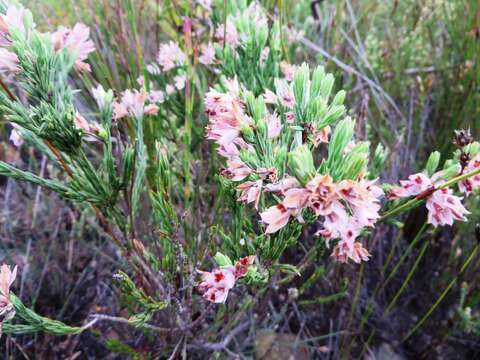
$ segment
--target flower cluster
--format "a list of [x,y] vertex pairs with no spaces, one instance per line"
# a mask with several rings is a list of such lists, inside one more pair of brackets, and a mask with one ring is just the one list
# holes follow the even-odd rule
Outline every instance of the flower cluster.
[[153,103],[146,104],[147,100],[151,101],[152,97],[149,97],[149,94],[143,89],[139,91],[137,90],[126,90],[122,93],[121,102],[113,102],[113,115],[116,120],[120,119],[125,117],[130,116],[137,118],[141,117],[145,114],[153,115],[158,113],[159,107]]
[[224,303],[228,296],[230,290],[234,287],[237,280],[243,277],[248,273],[249,269],[253,264],[256,256],[252,255],[240,259],[233,265],[228,265],[215,269],[211,272],[198,271],[202,275],[202,280],[198,286],[199,290],[203,295],[206,300],[216,303]]
[[383,191],[371,181],[362,179],[358,181],[344,180],[339,183],[335,184],[329,175],[317,175],[308,182],[304,188],[292,187],[286,191],[284,199],[276,205],[269,208],[260,214],[263,222],[267,224],[266,233],[274,233],[287,224],[290,218],[294,217],[301,222],[303,221],[301,215],[303,209],[310,209],[316,216],[324,219],[322,224],[323,229],[318,232],[324,237],[328,245],[329,240],[339,238],[340,240],[334,249],[332,255],[337,261],[344,262],[350,259],[357,263],[363,260],[368,260],[368,253],[361,244],[355,241],[364,227],[371,227],[379,217],[379,198],[383,195]]
[[[428,222],[435,226],[452,225],[455,220],[460,221],[467,221],[465,216],[469,213],[465,208],[461,202],[462,198],[453,194],[453,189],[442,187],[442,172],[438,172],[429,177],[426,173],[421,172],[416,174],[410,175],[407,180],[400,181],[401,186],[393,188],[389,194],[389,198],[393,199],[414,196],[422,198],[426,197],[426,207],[428,210]],[[463,184],[459,184],[460,188],[468,188]],[[469,184],[472,180],[467,179]]]
[[51,36],[52,43],[55,51],[60,51],[65,48],[75,59],[75,68],[79,71],[83,71],[90,72],[91,70],[90,65],[85,62],[89,54],[95,50],[95,46],[93,42],[90,38],[90,31],[88,27],[81,23],[77,23],[72,29],[61,27],[55,32]]

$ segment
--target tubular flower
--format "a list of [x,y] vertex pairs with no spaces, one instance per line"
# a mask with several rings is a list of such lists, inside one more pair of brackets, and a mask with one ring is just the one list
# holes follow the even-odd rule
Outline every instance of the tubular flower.
[[95,50],[95,46],[93,42],[90,38],[90,29],[85,25],[81,23],[77,23],[72,30],[61,26],[56,32],[51,35],[54,48],[55,51],[59,51],[62,49],[66,48],[70,54],[76,57],[75,68],[79,71],[85,71],[90,72],[91,70],[90,65],[85,62],[89,54]]
[[142,116],[145,114],[154,115],[158,113],[159,108],[155,104],[151,104],[147,105],[145,103],[148,97],[148,93],[143,89],[139,91],[137,90],[125,90],[122,95],[121,102],[114,102],[113,106],[114,118],[119,119],[125,117],[129,115],[137,118]]
[[[480,187],[480,174],[471,177],[467,179],[462,181],[458,183],[459,190],[467,195],[469,195],[471,192]],[[468,164],[464,170],[464,172],[470,172],[480,168],[480,154],[474,158],[470,160]]]
[[202,45],[201,50],[201,54],[198,59],[200,63],[206,65],[210,65],[214,64],[215,60],[215,50],[212,44],[210,43],[207,45]]
[[19,60],[16,54],[3,48],[0,48],[0,73],[18,73],[20,70],[19,64]]
[[162,68],[164,72],[171,70],[177,66],[180,66],[184,64],[186,59],[186,56],[180,48],[177,43],[172,41],[160,45],[159,52],[157,56],[157,62]]
[[202,277],[202,281],[199,283],[198,288],[206,300],[216,303],[224,303],[228,296],[229,292],[235,285],[236,281],[246,275],[250,266],[252,266],[255,260],[255,256],[251,255],[240,259],[236,262],[234,266],[226,266],[215,269],[211,272],[198,271]]
[[12,42],[10,35],[10,31],[13,29],[18,29],[21,33],[25,34],[24,18],[26,11],[24,8],[13,5],[9,5],[6,11],[6,14],[0,16],[0,46],[11,46]]
[[239,36],[237,30],[233,21],[229,18],[226,22],[226,29],[225,24],[221,24],[217,29],[215,33],[215,36],[219,42],[222,47],[225,43],[233,48],[235,48],[240,44],[239,40]]
[[428,199],[426,205],[428,212],[428,222],[436,227],[440,225],[453,225],[454,220],[462,221],[466,221],[465,215],[470,213],[465,208],[461,202],[462,198],[454,195],[451,189],[447,188],[443,188],[434,192]]
[[236,190],[240,192],[240,196],[237,200],[245,203],[254,203],[256,209],[258,210],[258,206],[260,198],[263,181],[259,180],[257,181],[248,181],[241,184],[237,186]]

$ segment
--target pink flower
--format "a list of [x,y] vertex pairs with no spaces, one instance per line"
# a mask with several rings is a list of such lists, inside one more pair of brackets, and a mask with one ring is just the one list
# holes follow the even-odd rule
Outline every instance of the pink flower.
[[19,64],[19,60],[16,54],[7,50],[3,48],[0,48],[0,73],[18,73],[20,70]]
[[249,255],[238,260],[235,265],[235,275],[236,279],[238,279],[245,276],[247,273],[250,267],[254,264],[256,256],[254,255]]
[[138,118],[146,114],[154,114],[158,113],[159,108],[155,104],[151,104],[147,105],[145,104],[148,97],[148,93],[144,90],[128,90],[128,89],[123,92],[120,104],[119,102],[114,102],[113,106],[114,118],[119,119],[125,117],[129,115]]
[[461,198],[454,195],[452,190],[448,188],[444,188],[434,192],[427,200],[426,205],[428,212],[428,222],[436,227],[440,225],[453,225],[454,220],[466,221],[465,215],[470,213],[465,208],[461,202]]
[[314,211],[317,216],[321,215],[325,216],[330,214],[332,211],[332,207],[333,203],[337,200],[337,195],[336,190],[331,177],[328,175],[317,175],[311,180],[307,183],[306,188],[310,192],[309,201],[309,207]]
[[281,62],[280,63],[280,68],[285,77],[287,81],[293,81],[294,75],[297,68],[296,66],[288,63],[284,61],[283,61]]
[[207,45],[202,45],[201,50],[201,54],[199,57],[199,62],[205,65],[210,65],[214,64],[215,60],[215,50],[212,44],[210,43]]
[[289,111],[291,112],[287,112],[285,113],[286,121],[287,123],[292,124],[295,122],[295,116],[294,112],[293,112]]
[[267,104],[275,104],[278,102],[278,98],[276,94],[270,90],[268,89],[266,89],[263,95],[264,99]]
[[153,90],[149,92],[148,96],[148,100],[152,103],[163,103],[165,100],[165,95],[162,91],[158,90]]
[[219,40],[220,45],[223,46],[225,39],[227,45],[231,46],[232,48],[236,48],[239,44],[239,36],[235,25],[232,20],[228,17],[226,24],[226,31],[225,29],[225,25],[221,24],[217,29],[215,33],[215,37]]
[[263,181],[261,179],[256,181],[248,181],[241,184],[237,186],[236,190],[240,192],[240,196],[237,200],[245,203],[254,203],[256,209],[258,210],[258,206],[260,198]]
[[[213,140],[219,145],[224,147],[224,150],[228,147],[228,152],[233,153],[232,143],[242,147],[249,147],[240,136],[241,129],[242,125],[250,125],[253,121],[244,114],[244,105],[238,98],[230,93],[224,94],[212,89],[205,95],[205,104],[206,112],[209,117],[209,123],[206,135],[207,139]],[[221,153],[226,152],[222,150]]]
[[350,206],[354,216],[361,226],[373,226],[376,220],[380,217],[379,212],[380,208],[379,199],[383,194],[383,191],[378,186],[374,185],[375,180],[368,182],[362,179],[360,181],[344,180],[337,185],[337,191],[341,199],[347,202]]
[[320,143],[328,143],[329,141],[329,137],[331,130],[330,126],[326,126],[317,131],[313,134],[314,138],[313,141],[314,147],[318,147]]
[[238,159],[227,160],[227,167],[221,171],[221,175],[224,176],[233,181],[240,181],[244,179],[252,173],[252,169],[251,169],[244,163]]
[[279,117],[276,113],[270,114],[270,113],[266,115],[266,120],[268,132],[268,138],[272,139],[278,137],[280,134],[282,129],[282,125]]
[[186,83],[187,77],[186,79],[186,75],[179,75],[174,77],[175,88],[178,90],[180,90],[184,89]]
[[19,147],[24,144],[24,140],[22,136],[19,131],[15,128],[13,128],[10,134],[9,140],[12,142],[15,147]]
[[267,226],[265,233],[267,234],[271,234],[276,232],[285,226],[288,222],[290,218],[294,213],[294,210],[288,209],[281,203],[278,204],[269,208],[265,211],[260,214],[262,220]]
[[82,130],[86,132],[88,132],[90,131],[90,127],[88,122],[82,115],[77,112],[75,116],[74,123],[75,127],[80,130]]
[[[474,190],[480,187],[480,174],[471,177],[458,183],[460,191],[468,195]],[[470,172],[480,168],[480,154],[475,157],[476,158],[471,159],[464,170],[464,174]]]
[[4,264],[0,268],[0,335],[1,333],[1,327],[2,323],[11,319],[15,316],[15,310],[10,300],[10,288],[14,281],[16,277],[17,271],[17,266],[12,271],[8,265]]
[[128,116],[128,112],[127,108],[121,103],[115,102],[113,104],[113,118],[117,120]]
[[61,26],[56,32],[51,35],[55,51],[59,51],[62,49],[66,48],[70,54],[76,57],[75,66],[78,71],[91,71],[90,66],[84,62],[91,52],[95,51],[95,46],[93,42],[90,38],[90,31],[88,27],[81,23],[77,23],[72,30]]
[[229,291],[234,287],[236,279],[235,276],[235,267],[231,266],[229,267],[225,267],[220,269],[216,269],[211,272],[200,272],[202,276],[202,282],[198,286],[200,291],[203,292],[203,297],[207,300],[216,303],[224,303],[228,296]]
[[234,266],[226,266],[215,269],[211,272],[198,271],[202,276],[202,280],[198,286],[199,291],[203,293],[203,297],[207,300],[216,303],[224,303],[228,296],[230,290],[234,287],[237,280],[243,277],[247,274],[249,269],[253,264],[255,260],[255,255],[251,255],[240,259],[236,262]]
[[349,243],[345,241],[340,241],[335,247],[331,255],[335,260],[339,262],[346,263],[350,259],[356,263],[360,263],[363,259],[363,261],[368,261],[370,256],[369,252],[363,247],[361,243],[357,242]]
[[390,199],[400,198],[404,197],[415,196],[425,191],[433,186],[433,182],[426,174],[422,173],[416,173],[418,174],[413,174],[408,177],[408,180],[400,180],[401,187],[396,187],[390,191],[389,196]]
[[281,180],[271,184],[267,184],[265,187],[265,191],[285,195],[286,191],[293,188],[298,188],[300,185],[296,178],[293,177],[287,174],[286,174],[284,178]]
[[177,43],[172,41],[160,45],[159,54],[158,52],[157,60],[158,64],[162,67],[162,70],[166,72],[176,67],[185,64],[186,56],[180,48]]
[[289,109],[293,109],[293,108],[295,104],[295,100],[293,92],[290,86],[283,80],[281,81],[276,81],[276,88],[277,92],[276,92],[279,100],[282,105]]
[[10,35],[10,29],[14,29],[19,30],[24,35],[26,31],[24,24],[24,18],[27,11],[22,7],[17,7],[14,5],[9,5],[7,9],[6,14],[0,16],[0,46],[10,46],[12,43]]

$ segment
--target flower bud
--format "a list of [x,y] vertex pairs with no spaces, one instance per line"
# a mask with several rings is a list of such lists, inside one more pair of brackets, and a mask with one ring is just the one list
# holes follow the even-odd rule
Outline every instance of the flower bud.
[[214,257],[215,262],[217,263],[219,267],[229,266],[233,266],[233,264],[230,258],[227,256],[219,252],[217,252]]
[[313,156],[311,151],[308,146],[304,144],[298,147],[294,150],[288,154],[288,164],[294,175],[300,182],[304,184],[310,180],[314,176],[316,172],[313,160]]
[[431,153],[429,157],[426,165],[426,169],[429,176],[432,176],[438,167],[441,154],[437,151],[435,151]]

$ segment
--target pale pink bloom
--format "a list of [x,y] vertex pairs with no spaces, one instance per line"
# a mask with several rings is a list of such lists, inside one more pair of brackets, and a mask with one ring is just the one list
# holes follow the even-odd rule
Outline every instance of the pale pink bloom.
[[10,300],[10,288],[14,281],[16,277],[17,271],[17,267],[14,268],[12,272],[11,268],[8,265],[4,264],[0,267],[0,335],[2,323],[11,319],[15,316],[15,310]]
[[20,70],[19,64],[19,60],[16,54],[7,50],[4,48],[0,48],[0,73],[18,73]]
[[204,272],[200,271],[202,276],[202,280],[198,286],[199,290],[203,293],[203,297],[207,300],[216,303],[224,303],[228,296],[229,291],[234,287],[236,279],[235,276],[235,267],[231,266],[222,268],[218,269],[215,269],[211,272]]
[[158,90],[153,90],[149,92],[148,96],[148,100],[152,103],[163,103],[165,100],[165,95],[162,91]]
[[137,83],[140,87],[144,87],[145,83],[145,79],[143,75],[139,76],[137,79]]
[[247,181],[237,186],[236,190],[240,192],[240,196],[237,200],[248,204],[253,202],[256,210],[258,210],[258,206],[260,198],[263,181],[261,179],[256,181]]
[[267,179],[267,178],[272,182],[276,182],[277,180],[277,175],[278,171],[277,168],[273,167],[265,168],[266,167],[261,167],[256,169],[256,173],[263,179]]
[[265,233],[268,234],[274,233],[284,227],[288,222],[291,216],[295,216],[293,215],[296,214],[296,211],[292,209],[287,209],[282,203],[278,203],[278,204],[269,208],[265,211],[260,214],[262,220],[267,226]]
[[263,65],[268,58],[270,52],[270,48],[268,47],[266,47],[262,49],[260,56],[260,64],[262,64]]
[[104,89],[102,85],[99,84],[96,88],[92,88],[91,90],[93,98],[94,98],[97,103],[99,107],[99,108],[103,108],[105,105],[105,98],[107,94]]
[[156,115],[158,113],[159,109],[160,108],[156,105],[154,104],[150,104],[146,106],[145,105],[144,112],[145,114],[152,115]]
[[215,60],[215,51],[214,46],[210,43],[207,45],[202,45],[201,48],[201,54],[199,57],[199,62],[205,65],[210,65],[214,64]]
[[266,120],[268,132],[268,138],[272,139],[277,137],[281,134],[282,126],[281,121],[279,117],[276,113],[271,114],[270,112],[266,117]]
[[90,131],[90,127],[88,122],[81,114],[77,112],[74,119],[74,123],[75,127],[79,130],[84,130],[82,131],[88,132]]
[[461,202],[462,198],[454,195],[451,189],[447,188],[443,188],[434,192],[427,200],[426,205],[428,212],[428,222],[436,227],[436,226],[449,225],[453,225],[454,220],[462,221],[466,221],[465,215],[470,213],[465,208]]
[[234,287],[237,280],[243,277],[247,274],[250,267],[254,264],[256,256],[255,255],[251,255],[242,258],[237,261],[234,266],[226,266],[215,269],[211,272],[207,272],[199,271],[202,277],[202,281],[199,283],[198,288],[206,300],[216,303],[224,303],[228,296],[230,290]]
[[[480,187],[480,174],[471,177],[458,183],[458,186],[460,191],[468,195],[474,190]],[[465,169],[464,168],[464,173],[468,173],[480,168],[480,153],[475,158],[471,159]]]
[[248,272],[249,268],[254,264],[256,257],[255,255],[249,255],[238,260],[235,264],[235,275],[236,279],[238,279],[245,276]]
[[90,66],[84,62],[91,52],[95,51],[95,46],[93,42],[90,38],[90,31],[88,27],[81,23],[77,23],[72,30],[61,26],[56,32],[51,35],[54,50],[57,51],[66,48],[70,54],[76,57],[75,66],[78,71],[91,71]]
[[186,79],[186,75],[179,75],[174,77],[175,88],[178,90],[180,90],[184,89],[186,83],[187,77]]
[[225,94],[212,89],[205,95],[205,104],[206,112],[209,118],[209,122],[206,135],[207,139],[214,140],[218,145],[226,147],[222,150],[226,150],[231,154],[233,150],[230,144],[234,143],[239,146],[248,148],[248,146],[240,136],[242,125],[251,125],[253,121],[244,114],[244,104],[235,96],[229,93]]
[[333,203],[337,200],[337,195],[334,183],[329,175],[317,175],[307,183],[306,188],[310,192],[309,201],[309,207],[314,211],[317,216],[323,215],[324,216],[329,215],[332,211],[332,207]]
[[293,112],[289,111],[291,112],[287,112],[285,113],[286,121],[287,123],[292,124],[295,122],[295,116],[294,112]]
[[7,9],[6,14],[0,16],[0,46],[11,46],[12,42],[10,35],[10,30],[15,29],[19,31],[24,35],[26,31],[24,24],[24,18],[27,11],[22,7],[18,7],[14,5],[9,5]]
[[339,262],[346,263],[350,259],[356,263],[360,263],[363,259],[363,261],[368,261],[370,256],[369,252],[363,247],[361,243],[355,242],[351,244],[345,241],[340,241],[335,247],[331,255],[335,260]]
[[221,24],[217,29],[214,36],[218,39],[220,44],[222,47],[226,38],[226,44],[234,48],[239,45],[239,36],[236,27],[231,18],[228,18],[226,24],[226,31],[225,29],[225,25]]
[[197,0],[197,3],[202,6],[205,10],[210,11],[211,11],[211,0]]
[[295,104],[295,100],[293,92],[291,88],[287,82],[283,80],[278,80],[274,83],[276,83],[276,93],[281,104],[287,108],[292,110]]
[[224,157],[229,159],[233,158],[238,157],[240,156],[240,152],[237,147],[234,143],[227,143],[229,144],[224,144],[219,146],[218,151],[219,154]]
[[157,63],[161,66],[163,71],[167,72],[167,71],[171,70],[177,66],[180,66],[184,64],[186,60],[186,56],[180,48],[177,43],[171,41],[160,45],[159,52],[157,58]]
[[278,102],[278,98],[276,94],[270,90],[268,89],[266,89],[263,95],[264,99],[267,104],[275,104]]
[[223,82],[225,87],[227,90],[228,94],[238,99],[240,96],[240,85],[236,76],[233,78],[225,79]]
[[221,175],[226,177],[233,181],[240,181],[248,177],[253,171],[245,163],[238,159],[227,160],[227,167],[221,171]]
[[416,173],[418,174],[413,174],[408,177],[408,180],[400,180],[401,188],[394,188],[389,194],[389,198],[398,198],[402,197],[415,196],[425,191],[433,186],[432,180],[424,173]]
[[122,103],[114,102],[113,105],[113,118],[117,120],[128,116],[128,110]]
[[318,144],[324,143],[328,143],[331,130],[330,126],[326,126],[317,131],[313,134],[314,138],[313,141],[314,147],[316,147],[320,145]]
[[376,180],[368,181],[362,179],[358,181],[346,180],[341,181],[337,186],[337,192],[340,198],[349,204],[352,210],[354,216],[361,226],[373,226],[376,221],[380,216],[379,213],[380,207],[379,198],[384,194],[380,187],[374,185]]
[[24,140],[22,136],[19,131],[15,128],[13,128],[10,134],[9,140],[12,142],[15,147],[19,147],[24,144]]
[[281,62],[280,63],[280,68],[285,77],[287,81],[292,81],[294,77],[297,67],[284,61],[283,61]]
[[284,195],[287,190],[294,188],[298,188],[300,185],[297,179],[287,174],[286,174],[283,179],[277,182],[271,184],[267,184],[265,187],[265,191],[279,194]]

